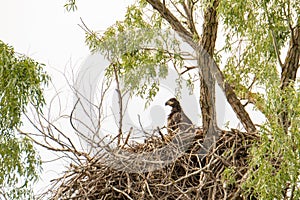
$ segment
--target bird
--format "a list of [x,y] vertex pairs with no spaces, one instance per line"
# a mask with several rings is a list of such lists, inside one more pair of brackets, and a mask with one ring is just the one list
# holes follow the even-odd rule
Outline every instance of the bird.
[[194,128],[192,121],[188,118],[182,109],[182,108],[179,102],[176,98],[170,98],[165,104],[165,106],[171,106],[172,108],[171,112],[168,116],[167,121],[167,127],[168,135],[172,136],[180,132],[180,133],[185,132],[193,132],[195,131]]

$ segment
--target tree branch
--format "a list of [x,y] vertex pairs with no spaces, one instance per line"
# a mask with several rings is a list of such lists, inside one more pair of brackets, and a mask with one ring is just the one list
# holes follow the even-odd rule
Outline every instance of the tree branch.
[[281,75],[281,89],[283,89],[287,87],[290,83],[291,82],[296,80],[296,76],[298,68],[299,68],[300,50],[300,23],[294,30],[291,34],[292,34],[287,55],[285,59],[284,66],[283,64]]
[[[225,93],[227,100],[233,109],[239,119],[245,128],[248,132],[255,132],[256,130],[255,126],[245,109],[237,97],[233,90],[231,86],[226,82],[223,74],[216,64],[212,66],[212,72],[215,77],[218,84]],[[177,18],[158,0],[146,0],[154,9],[158,11],[161,15],[171,26],[182,38],[186,40],[186,42],[196,49],[199,45],[195,45],[192,35],[189,31],[187,31]],[[211,34],[208,31],[207,34]]]
[[193,37],[191,33],[187,30],[184,27],[181,23],[172,13],[160,0],[146,0],[153,8],[159,12],[164,19],[168,21],[171,26],[176,32],[182,36],[192,39]]
[[115,77],[115,79],[117,86],[116,91],[118,95],[119,111],[119,115],[120,119],[119,119],[118,142],[118,147],[121,143],[122,133],[123,117],[123,98],[121,92],[120,84],[119,79],[119,75],[118,71],[116,67],[117,66],[113,64],[113,68]]
[[193,14],[194,5],[190,0],[186,0],[188,1],[186,3],[182,2],[182,5],[187,17],[187,23],[190,30],[193,35],[196,39],[197,40],[199,39],[199,35],[195,26],[195,24]]
[[187,72],[193,69],[199,68],[197,67],[199,66],[184,66],[185,70],[179,74],[182,75]]
[[[280,87],[283,93],[292,81],[293,83],[296,79],[297,71],[299,67],[300,51],[300,24],[298,24],[292,32],[291,30],[291,37],[289,47],[286,58],[285,59],[284,65],[282,66],[281,79],[281,83]],[[285,133],[288,133],[288,129],[290,125],[290,121],[288,116],[288,112],[286,103],[283,98],[282,102],[284,109],[282,113],[281,111],[280,122],[281,124],[284,129]]]

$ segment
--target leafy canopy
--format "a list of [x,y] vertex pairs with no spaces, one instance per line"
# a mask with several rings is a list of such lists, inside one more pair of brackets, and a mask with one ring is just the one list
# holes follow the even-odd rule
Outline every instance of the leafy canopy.
[[[116,73],[122,81],[124,91],[129,91],[133,94],[140,96],[150,101],[155,96],[159,89],[159,80],[166,77],[168,73],[168,63],[169,65],[171,60],[174,66],[183,66],[183,59],[181,55],[178,41],[174,39],[170,39],[171,32],[164,24],[160,16],[155,11],[148,16],[144,16],[145,8],[143,5],[137,6],[133,5],[128,8],[124,21],[118,22],[106,30],[102,36],[96,32],[88,31],[86,33],[86,42],[92,53],[99,51],[103,54],[110,60],[111,64],[106,70],[106,76],[113,79]],[[150,17],[150,20],[145,19]]]
[[[299,130],[300,118],[300,100],[299,85],[297,81],[291,81],[287,88],[282,89],[280,86],[282,77],[280,73],[282,67],[286,64],[283,56],[291,39],[291,36],[295,27],[300,26],[300,2],[297,0],[286,1],[277,0],[273,1],[267,0],[252,1],[248,0],[235,0],[225,1],[220,2],[219,12],[224,24],[226,35],[226,43],[224,48],[228,56],[230,55],[224,63],[226,80],[234,86],[236,92],[241,99],[247,100],[255,105],[257,109],[265,115],[267,121],[260,127],[261,140],[255,145],[251,151],[252,158],[249,162],[250,168],[248,179],[243,186],[245,191],[261,199],[282,199],[286,188],[297,188],[299,183],[300,155],[300,134]],[[282,112],[286,112],[291,123],[288,133],[285,133],[284,129],[279,122]],[[300,191],[296,189],[294,192],[294,199],[300,199]]]
[[30,103],[34,105],[37,108],[41,108],[45,102],[43,95],[42,85],[47,83],[48,77],[43,70],[43,65],[40,64],[25,56],[18,55],[13,48],[0,41],[0,125],[0,188],[4,198],[15,199],[28,199],[32,198],[31,185],[38,177],[38,172],[40,169],[40,160],[30,140],[25,137],[21,137],[15,134],[16,128],[22,125],[21,116],[25,111],[26,106]]

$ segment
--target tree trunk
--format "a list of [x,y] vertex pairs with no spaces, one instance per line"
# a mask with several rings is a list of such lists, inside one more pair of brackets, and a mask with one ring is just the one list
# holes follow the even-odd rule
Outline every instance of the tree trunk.
[[215,79],[212,74],[211,65],[213,65],[213,55],[215,47],[215,44],[217,36],[218,25],[217,16],[217,8],[219,4],[219,0],[214,0],[212,5],[205,10],[203,28],[202,36],[200,42],[200,47],[204,48],[205,53],[200,53],[200,59],[203,59],[203,61],[199,61],[202,63],[200,67],[200,103],[202,115],[202,119],[203,129],[204,133],[208,133],[209,130],[213,131],[213,134],[218,131],[216,115],[215,90]]
[[[283,93],[284,93],[286,89],[289,85],[290,83],[295,81],[296,79],[297,71],[299,67],[300,49],[300,29],[299,25],[292,30],[290,44],[289,43],[289,48],[284,64],[282,67],[281,78],[281,84],[280,86]],[[283,111],[281,111],[280,116],[280,123],[284,129],[285,133],[288,133],[288,129],[290,125],[290,120],[288,116],[287,103],[286,101],[285,103],[285,98],[283,98],[282,103],[283,107]]]

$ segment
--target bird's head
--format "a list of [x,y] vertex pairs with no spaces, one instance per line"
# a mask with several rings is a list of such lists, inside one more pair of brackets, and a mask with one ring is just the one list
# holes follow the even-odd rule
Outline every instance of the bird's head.
[[176,108],[180,109],[180,105],[179,101],[175,98],[172,98],[168,100],[165,104],[167,107],[167,105],[173,107],[171,108]]

